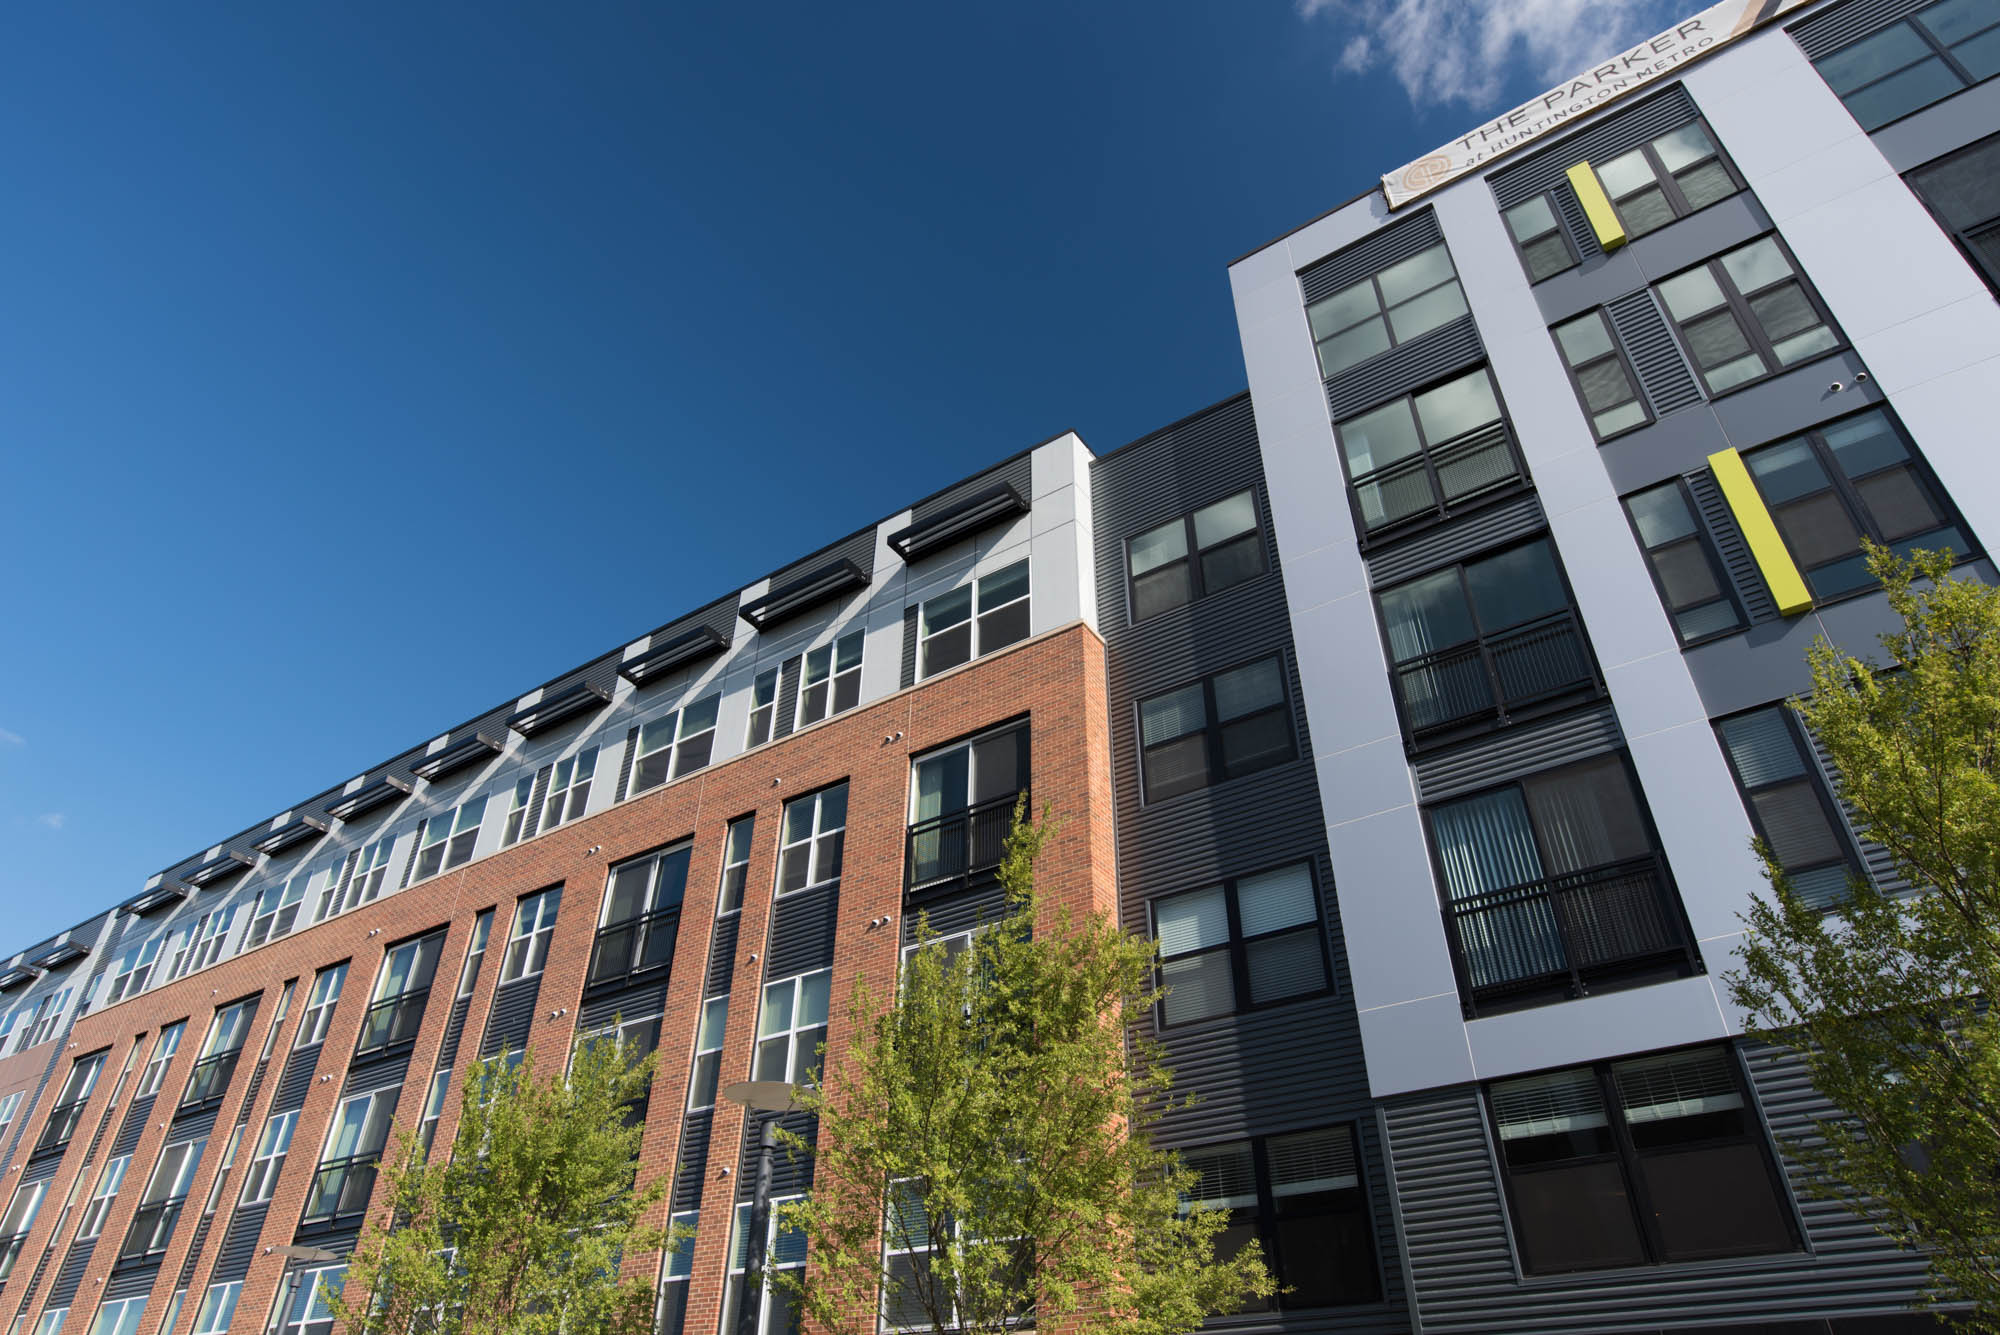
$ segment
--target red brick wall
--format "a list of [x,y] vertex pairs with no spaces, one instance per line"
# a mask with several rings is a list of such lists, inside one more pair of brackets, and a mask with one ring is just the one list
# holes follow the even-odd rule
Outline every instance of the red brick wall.
[[[117,1083],[129,1047],[183,1016],[189,1026],[65,1325],[84,1330],[166,1135],[165,1128],[215,1007],[261,989],[265,996],[141,1326],[145,1335],[158,1329],[286,981],[298,984],[180,1318],[191,1322],[316,969],[353,960],[233,1324],[261,1329],[286,1262],[268,1249],[290,1243],[341,1086],[384,945],[433,927],[450,926],[435,985],[396,1110],[397,1135],[416,1127],[474,915],[499,908],[460,1049],[460,1070],[475,1056],[517,897],[559,883],[565,887],[529,1045],[545,1069],[561,1064],[571,1040],[609,864],[691,836],[692,857],[641,1158],[642,1181],[674,1170],[728,820],[757,813],[724,1048],[722,1081],[747,1078],[754,1029],[783,802],[845,777],[850,785],[828,1049],[839,1054],[851,1034],[845,999],[857,978],[887,996],[897,965],[910,756],[1019,714],[1031,714],[1034,794],[1061,822],[1037,876],[1047,902],[1115,914],[1114,843],[1103,649],[1094,632],[1079,624],[1030,641],[199,973],[80,1019],[29,1125],[0,1195],[8,1195],[73,1056],[109,1046],[108,1065],[0,1303],[0,1330],[10,1326]],[[734,1181],[743,1113],[724,1101],[715,1111],[685,1328],[716,1329]],[[447,1144],[456,1122],[458,1079],[437,1134]],[[35,1316],[63,1257],[56,1254],[26,1315]],[[639,1272],[657,1274],[657,1256],[630,1262]],[[0,1064],[0,1090],[16,1077],[12,1060]],[[105,1156],[102,1146],[86,1175],[93,1179]]]

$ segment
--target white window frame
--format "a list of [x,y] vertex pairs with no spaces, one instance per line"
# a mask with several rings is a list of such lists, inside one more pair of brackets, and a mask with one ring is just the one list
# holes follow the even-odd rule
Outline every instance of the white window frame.
[[418,1137],[426,1156],[431,1152],[437,1127],[441,1119],[452,1073],[448,1067],[434,1072],[421,1115],[418,1128]]
[[754,812],[731,821],[726,831],[717,902],[717,917],[721,918],[740,911],[747,886],[747,873],[754,840],[755,817]]
[[117,1300],[107,1300],[99,1306],[87,1335],[136,1335],[148,1297],[142,1296]]
[[[34,1329],[34,1335],[59,1335],[70,1309],[67,1305],[45,1309],[38,1319]],[[18,1321],[14,1329],[19,1330]]]
[[775,667],[757,673],[753,680],[750,712],[745,741],[746,750],[772,741],[775,725],[777,692],[780,670]]
[[281,1284],[269,1328],[279,1335],[324,1335],[332,1329],[334,1322],[332,1310],[322,1297],[321,1288],[329,1274],[344,1277],[348,1263],[344,1260],[336,1264],[317,1267],[299,1272],[289,1282]]
[[204,1293],[191,1335],[226,1335],[241,1295],[242,1280],[211,1284]]
[[[917,680],[924,680],[1027,638],[1032,634],[1032,620],[1022,635],[989,645],[984,629],[994,615],[1026,602],[1032,607],[1032,579],[1027,556],[1001,567],[983,573],[961,585],[924,600],[920,607]],[[930,665],[931,646],[938,637],[951,634],[967,624],[968,651],[964,658],[934,667]],[[987,607],[984,601],[986,585],[1014,575],[1018,570],[1028,581],[1019,595]],[[962,617],[955,607],[941,610],[938,605],[962,600],[965,606]],[[941,614],[953,618],[941,626],[932,623]]]
[[708,766],[713,761],[713,744],[719,716],[720,691],[713,691],[643,724],[633,743],[634,754],[627,797],[636,796]]
[[599,748],[593,745],[556,762],[538,831],[550,830],[580,818],[585,814],[594,780]]
[[254,907],[241,949],[246,951],[288,935],[296,926],[310,875],[302,872],[282,882],[276,882],[261,891]]
[[5,1212],[0,1214],[0,1228],[11,1222],[17,1226],[12,1232],[0,1233],[0,1241],[19,1239],[11,1245],[0,1247],[0,1281],[4,1281],[12,1272],[25,1245],[26,1237],[33,1229],[48,1193],[49,1179],[45,1179],[18,1187]]
[[54,1038],[62,1020],[73,988],[67,986],[42,996],[28,1029],[23,1032],[18,1051],[30,1049]]
[[[757,1036],[753,1052],[753,1080],[780,1080],[797,1085],[816,1084],[819,1066],[805,1067],[801,1063],[822,1061],[816,1050],[826,1039],[831,996],[831,968],[823,968],[768,982],[760,989]],[[784,1007],[782,1024],[772,1024],[774,1003]],[[782,1060],[766,1061],[766,1051],[778,1054],[782,1043]],[[806,1019],[810,1003],[817,1005],[817,1018]]]
[[297,1125],[299,1110],[271,1114],[266,1120],[253,1156],[246,1169],[246,1178],[238,1203],[245,1206],[265,1203],[272,1199]]
[[10,1128],[25,1094],[21,1089],[0,1097],[0,1138],[4,1138],[5,1134]]
[[[790,1270],[802,1268],[806,1263],[804,1236],[794,1230],[780,1230],[780,1207],[803,1199],[803,1193],[769,1199],[767,1210],[764,1260],[768,1268]],[[725,1314],[731,1313],[731,1297],[740,1291],[747,1262],[747,1237],[753,1206],[753,1202],[739,1202],[732,1212],[730,1243],[722,1309]],[[773,1289],[769,1283],[759,1283],[759,1309],[756,1328],[759,1335],[786,1335],[785,1331],[773,1329],[771,1322]],[[799,1250],[796,1260],[779,1260],[778,1242],[781,1232],[797,1237]],[[732,1332],[739,1327],[733,1324],[726,1328]]]
[[193,922],[180,927],[175,936],[172,960],[168,968],[167,981],[173,981],[208,967],[219,959],[236,914],[237,904],[225,904],[203,913]]
[[[348,961],[317,971],[293,1044],[294,1049],[313,1046],[323,1042],[330,1027],[333,1012],[344,989],[344,982],[349,966]],[[327,981],[327,995],[322,995],[322,981]]]
[[540,974],[545,966],[560,905],[562,887],[558,886],[522,898],[518,902],[499,980],[500,985]]
[[[860,702],[861,677],[866,635],[864,628],[857,628],[803,654],[799,687],[795,710],[795,730],[820,722],[856,707]],[[812,701],[813,690],[822,692],[816,710]],[[843,692],[851,692],[852,697],[844,704],[840,703]],[[850,648],[852,652],[851,662],[844,657]]]
[[[689,1093],[688,1112],[713,1108],[720,1083],[720,1063],[730,995],[725,993],[704,1000],[698,1024]],[[697,1102],[697,1093],[705,1083],[710,1087],[706,1101]],[[704,1077],[705,1063],[708,1074]]]
[[[844,861],[844,840],[849,784],[843,781],[788,801],[781,815],[779,853],[777,859],[775,896],[799,893],[838,880]],[[794,838],[787,837],[793,830],[792,813],[810,803],[812,815],[804,834]],[[795,860],[794,854],[805,859],[804,879],[796,885],[786,887],[788,859]],[[841,795],[839,825],[828,824],[827,798],[837,790]]]
[[416,836],[418,843],[416,856],[402,884],[406,886],[424,881],[465,864],[474,856],[488,801],[483,795],[427,817],[420,823]]
[[152,1050],[134,1093],[135,1099],[157,1095],[185,1031],[186,1020],[178,1020],[162,1027],[155,1038]]
[[[148,982],[165,938],[157,935],[146,941],[135,945],[123,954],[115,965],[106,1004],[111,1004],[143,991]],[[4,1038],[4,1030],[0,1030],[0,1038]]]
[[133,1156],[129,1153],[109,1159],[101,1170],[96,1184],[81,1215],[76,1237],[77,1241],[93,1239],[101,1235],[113,1202],[129,1169]]
[[454,997],[456,1001],[469,998],[474,990],[487,948],[495,910],[488,908],[475,916]]

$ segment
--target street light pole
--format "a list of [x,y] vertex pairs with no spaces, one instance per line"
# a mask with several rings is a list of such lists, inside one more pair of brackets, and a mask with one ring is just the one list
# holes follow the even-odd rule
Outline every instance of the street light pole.
[[[737,1335],[758,1335],[761,1312],[762,1277],[766,1256],[776,1119],[775,1115],[760,1118],[759,1152],[750,1215],[747,1225],[743,1282],[739,1295]],[[724,1098],[741,1106],[748,1112],[778,1113],[795,1107],[793,1086],[783,1081],[751,1081],[732,1084],[721,1091]]]

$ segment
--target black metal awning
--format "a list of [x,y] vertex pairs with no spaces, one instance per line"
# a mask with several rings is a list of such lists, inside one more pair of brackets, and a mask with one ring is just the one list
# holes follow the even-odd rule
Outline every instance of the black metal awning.
[[320,837],[331,828],[327,821],[313,815],[301,815],[257,840],[252,846],[258,853],[273,856],[298,845]]
[[1030,505],[1010,483],[1001,482],[888,537],[887,542],[907,561],[912,561],[972,535],[992,525],[1029,511]]
[[525,736],[530,736],[586,713],[595,712],[609,703],[612,696],[605,689],[586,681],[580,681],[512,715],[507,720],[507,726]]
[[410,773],[429,781],[434,781],[461,768],[490,759],[504,750],[504,741],[481,733],[473,733],[410,764]]
[[851,559],[840,558],[773,589],[761,597],[740,607],[738,615],[760,631],[839,596],[867,585],[867,577]]
[[215,884],[246,871],[254,865],[254,859],[233,849],[226,849],[221,853],[189,872],[178,875],[177,879],[187,885],[202,888]]
[[0,991],[9,991],[28,984],[41,976],[40,971],[23,963],[0,973]]
[[171,881],[164,881],[159,885],[146,891],[121,905],[118,912],[135,916],[144,916],[168,907],[185,899],[189,893],[186,887]]
[[653,646],[646,653],[621,664],[619,674],[637,686],[644,686],[681,667],[714,655],[727,647],[728,642],[719,631],[710,626],[701,626]]
[[86,957],[90,952],[89,947],[72,939],[58,944],[23,962],[25,966],[45,971],[65,965]]
[[414,784],[398,775],[385,775],[351,793],[330,802],[324,807],[325,813],[343,822],[349,821],[385,803],[398,800],[413,790]]

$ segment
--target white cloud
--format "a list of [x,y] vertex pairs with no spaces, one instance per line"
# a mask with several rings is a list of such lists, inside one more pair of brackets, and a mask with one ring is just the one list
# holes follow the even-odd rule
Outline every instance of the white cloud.
[[37,815],[36,821],[52,831],[60,831],[65,824],[66,816],[64,812],[47,812]]
[[25,738],[21,735],[5,728],[0,728],[0,746],[14,747],[25,745]]
[[1416,105],[1459,104],[1478,110],[1490,108],[1510,78],[1525,69],[1537,82],[1551,84],[1590,66],[1671,24],[1676,17],[1695,8],[1689,1],[1637,0],[1295,0],[1302,19],[1333,23],[1344,38],[1336,64],[1352,75],[1379,68],[1389,70]]

